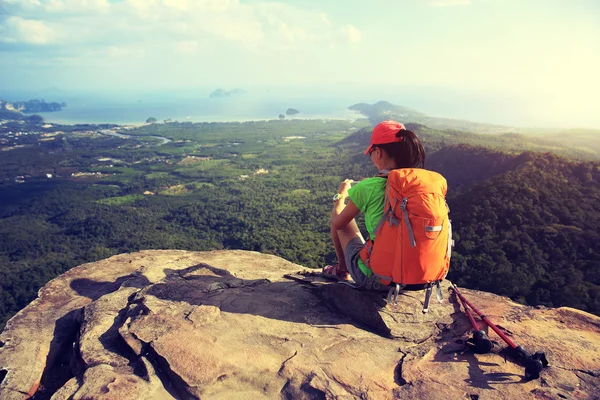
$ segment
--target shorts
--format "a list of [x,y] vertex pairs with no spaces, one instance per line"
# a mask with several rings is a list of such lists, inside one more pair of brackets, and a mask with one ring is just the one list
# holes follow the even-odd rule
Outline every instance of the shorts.
[[[363,248],[364,244],[360,238],[353,238],[347,245],[345,251],[345,258],[348,271],[356,284],[361,286],[368,278],[358,265],[360,258],[360,252]],[[409,291],[426,289],[427,284],[408,284],[402,286],[402,290],[405,290]],[[387,291],[392,284],[386,286],[382,285],[378,285],[376,288],[370,287],[370,289],[377,291]]]
[[363,241],[357,237],[351,240],[347,245],[344,252],[345,256],[346,264],[349,272],[352,278],[357,285],[362,285],[367,278],[358,265],[358,262],[360,258],[359,254],[364,245]]

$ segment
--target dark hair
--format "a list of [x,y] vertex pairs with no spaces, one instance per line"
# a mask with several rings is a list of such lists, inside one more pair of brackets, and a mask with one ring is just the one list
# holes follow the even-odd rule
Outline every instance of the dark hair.
[[397,168],[424,168],[425,160],[426,157],[424,148],[416,134],[410,130],[402,129],[396,135],[396,137],[401,137],[403,141],[379,145],[375,146],[378,147],[385,151],[388,156],[394,160],[397,165]]

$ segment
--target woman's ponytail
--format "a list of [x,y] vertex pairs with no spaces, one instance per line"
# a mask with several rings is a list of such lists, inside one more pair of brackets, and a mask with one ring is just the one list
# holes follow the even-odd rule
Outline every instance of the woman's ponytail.
[[377,145],[383,150],[396,162],[398,168],[424,168],[425,160],[426,157],[423,145],[415,133],[409,130],[403,129],[396,134],[397,137],[403,139],[399,142]]

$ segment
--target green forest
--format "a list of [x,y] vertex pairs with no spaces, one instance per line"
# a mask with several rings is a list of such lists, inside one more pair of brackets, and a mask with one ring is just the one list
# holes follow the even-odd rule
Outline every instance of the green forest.
[[[362,152],[368,143],[371,125],[368,119],[349,120],[284,120],[238,123],[159,123],[128,129],[112,126],[55,126],[51,131],[21,123],[31,134],[18,136],[0,131],[0,206],[0,326],[35,297],[38,289],[51,279],[73,267],[121,253],[149,249],[183,249],[188,250],[243,249],[273,254],[313,269],[334,261],[335,254],[329,238],[330,199],[342,179],[362,179],[378,172]],[[426,167],[444,174],[449,182],[448,200],[456,238],[449,278],[460,286],[498,293],[529,305],[572,306],[600,316],[600,164],[594,153],[576,146],[561,146],[552,138],[515,132],[487,134],[453,128],[429,127],[417,121],[406,125],[421,137],[428,153]],[[105,133],[109,130],[127,137],[116,137]]]

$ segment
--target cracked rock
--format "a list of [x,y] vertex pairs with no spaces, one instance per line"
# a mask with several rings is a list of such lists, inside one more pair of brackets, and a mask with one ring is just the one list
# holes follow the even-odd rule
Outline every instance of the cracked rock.
[[600,318],[569,308],[550,309],[526,307],[489,293],[463,290],[466,297],[506,331],[510,331],[513,339],[530,351],[545,351],[550,363],[538,380],[524,381],[524,369],[505,354],[502,341],[489,331],[490,338],[500,343],[492,353],[475,355],[467,351],[465,344],[470,335],[470,324],[458,305],[447,298],[442,304],[432,301],[428,314],[422,314],[423,291],[407,292],[398,297],[398,305],[387,305],[383,294],[368,293],[322,279],[318,274],[300,272],[302,267],[273,256],[243,251],[192,252],[154,250],[122,255],[76,267],[44,286],[37,299],[10,320],[0,339],[0,398],[11,400],[34,395],[55,400],[109,398],[123,399],[264,398],[302,399],[339,398],[381,399],[518,398],[594,398],[600,391]]

